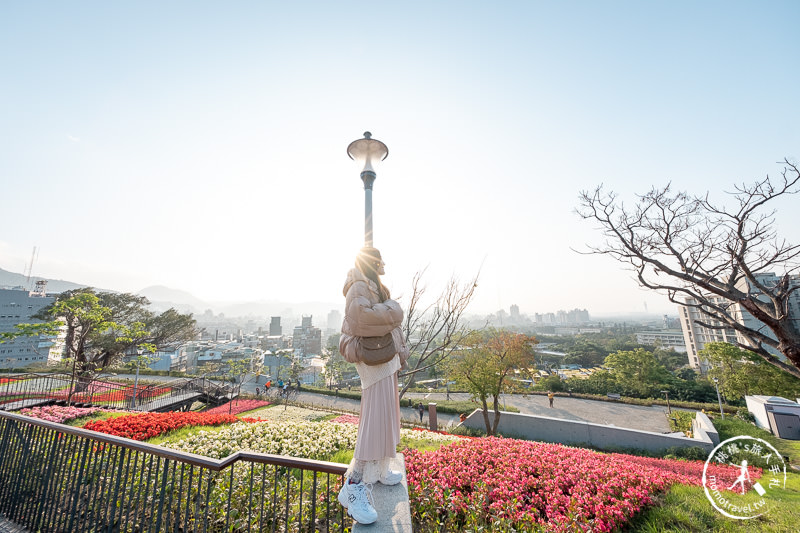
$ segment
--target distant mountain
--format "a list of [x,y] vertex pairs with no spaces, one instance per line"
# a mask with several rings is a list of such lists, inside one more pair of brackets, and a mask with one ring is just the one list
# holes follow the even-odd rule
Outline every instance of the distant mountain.
[[248,316],[261,317],[297,315],[312,315],[316,317],[314,321],[315,325],[324,324],[327,319],[327,314],[333,309],[340,309],[344,305],[324,302],[313,302],[293,303],[271,300],[264,300],[241,302],[210,302],[202,300],[185,291],[174,289],[164,286],[153,286],[140,290],[138,294],[146,297],[157,310],[165,310],[172,307],[182,312],[190,312],[198,315],[202,314],[205,310],[210,309],[215,313],[223,313],[228,317],[244,317]]
[[28,286],[27,278],[22,274],[15,273],[0,269],[0,287],[10,288],[19,287],[23,287],[27,289],[31,289],[35,286],[35,282],[42,279],[46,279],[48,283],[47,286],[47,292],[59,293],[64,291],[87,287],[88,285],[61,280],[48,279],[36,276],[32,276],[30,282],[30,286]]
[[145,296],[152,303],[159,306],[164,306],[158,304],[171,304],[166,307],[187,308],[197,312],[201,312],[210,307],[208,303],[201,300],[188,292],[159,285],[145,288],[137,292],[141,296]]
[[[314,325],[325,324],[328,312],[334,308],[342,311],[343,303],[310,302],[298,303],[265,300],[245,302],[207,302],[196,297],[189,292],[158,285],[144,288],[137,293],[147,298],[151,303],[154,310],[161,311],[172,308],[184,313],[202,314],[205,310],[210,309],[215,313],[223,313],[228,317],[256,316],[261,317],[299,315],[314,315]],[[47,292],[57,293],[90,286],[73,282],[36,277],[32,277],[30,283],[32,287],[37,279],[48,279]],[[29,287],[24,275],[0,269],[0,288]],[[104,292],[117,292],[104,289],[97,289]]]

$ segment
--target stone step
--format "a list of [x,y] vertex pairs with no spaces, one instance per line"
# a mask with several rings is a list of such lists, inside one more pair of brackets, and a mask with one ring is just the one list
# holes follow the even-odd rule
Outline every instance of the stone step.
[[373,524],[365,525],[353,523],[352,533],[413,533],[408,495],[404,456],[398,453],[392,463],[391,469],[404,473],[402,482],[393,486],[385,486],[379,483],[374,484],[372,494],[376,511],[378,515],[377,521]]
[[0,515],[0,533],[28,533],[28,530],[9,520]]

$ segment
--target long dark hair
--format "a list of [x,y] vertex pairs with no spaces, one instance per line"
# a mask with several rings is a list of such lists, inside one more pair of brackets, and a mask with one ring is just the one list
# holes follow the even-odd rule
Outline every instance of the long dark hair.
[[387,287],[382,284],[377,269],[377,264],[382,260],[380,252],[376,248],[364,247],[360,251],[356,258],[355,264],[357,268],[365,277],[374,282],[378,290],[379,299],[382,302],[390,298],[390,293]]

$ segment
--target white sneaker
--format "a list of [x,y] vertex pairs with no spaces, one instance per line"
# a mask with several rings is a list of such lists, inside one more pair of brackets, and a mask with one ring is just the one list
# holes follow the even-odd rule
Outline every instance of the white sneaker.
[[384,485],[389,486],[395,485],[401,482],[403,478],[403,473],[398,471],[394,471],[389,469],[380,477],[379,482]]
[[374,523],[377,519],[377,513],[370,500],[372,499],[371,488],[362,482],[355,484],[349,482],[349,480],[346,480],[338,495],[338,500],[342,506],[346,508],[348,514],[357,522],[361,524],[369,524]]

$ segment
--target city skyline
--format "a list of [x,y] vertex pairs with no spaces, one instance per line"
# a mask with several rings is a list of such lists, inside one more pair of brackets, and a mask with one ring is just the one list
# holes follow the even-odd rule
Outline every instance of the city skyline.
[[[780,174],[780,159],[798,159],[800,103],[795,94],[800,75],[790,67],[800,50],[792,25],[800,10],[795,2],[644,5],[636,2],[551,4],[522,2],[489,7],[478,3],[358,7],[308,3],[275,6],[247,2],[224,9],[209,3],[142,3],[132,6],[8,5],[0,32],[5,63],[0,152],[5,230],[0,236],[0,269],[24,273],[34,245],[40,250],[31,274],[129,292],[160,284],[211,301],[261,300],[343,302],[342,284],[363,239],[364,196],[358,168],[347,158],[345,147],[368,130],[390,148],[373,188],[375,242],[387,262],[385,282],[402,303],[407,302],[413,273],[427,268],[428,295],[437,295],[453,273],[464,283],[481,271],[471,313],[488,314],[515,304],[526,314],[584,307],[597,316],[628,312],[678,313],[665,296],[638,288],[632,274],[607,257],[576,254],[603,236],[574,213],[579,192],[604,184],[629,201],[650,188],[672,183],[675,189],[721,198],[737,184]],[[787,197],[775,203],[777,233],[792,243],[800,242],[800,215]]]

